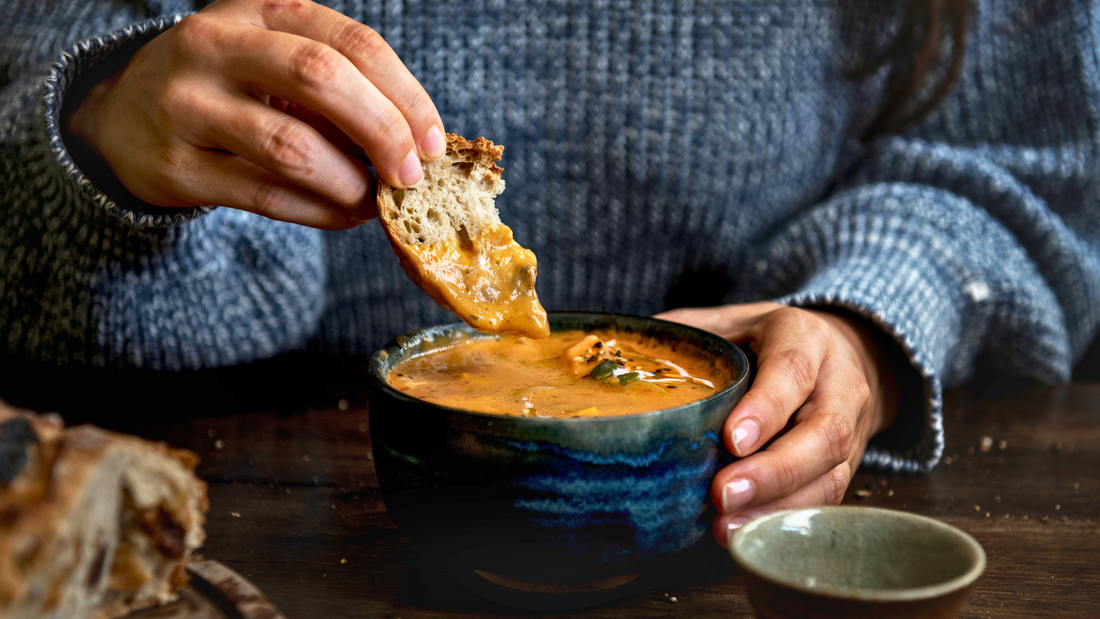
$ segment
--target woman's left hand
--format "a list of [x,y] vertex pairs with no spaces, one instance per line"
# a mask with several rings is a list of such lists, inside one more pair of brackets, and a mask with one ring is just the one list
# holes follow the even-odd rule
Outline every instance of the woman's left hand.
[[716,540],[725,547],[728,534],[756,516],[776,510],[840,503],[871,437],[890,426],[897,407],[893,378],[883,369],[875,343],[861,325],[838,314],[795,308],[768,302],[700,309],[679,309],[657,317],[705,329],[739,343],[747,343],[759,359],[754,383],[726,420],[722,438],[730,452],[741,458],[717,472],[712,484],[712,500],[720,511],[713,528]]

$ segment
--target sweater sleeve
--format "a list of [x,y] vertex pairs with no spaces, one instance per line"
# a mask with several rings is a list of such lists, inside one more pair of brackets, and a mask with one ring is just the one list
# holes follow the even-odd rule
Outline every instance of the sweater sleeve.
[[103,190],[113,180],[89,171],[74,157],[62,131],[65,97],[94,77],[101,62],[123,60],[145,42],[173,25],[190,6],[167,2],[6,2],[8,14],[0,28],[0,63],[5,71],[0,84],[0,241],[0,355],[52,364],[161,369],[193,369],[241,363],[302,345],[315,328],[323,304],[324,258],[318,231],[275,222],[245,213],[208,207],[163,209]]
[[822,203],[802,214],[772,237],[749,271],[766,295],[794,305],[845,307],[880,327],[906,355],[907,371],[924,392],[902,402],[898,424],[914,431],[890,431],[872,441],[864,462],[894,470],[929,470],[942,456],[941,389],[971,380],[978,365],[1001,376],[1053,383],[1069,381],[1073,365],[1096,335],[1100,316],[1100,137],[1099,75],[1091,10],[1077,8],[1027,21],[1015,15],[983,21],[972,30],[964,72],[952,95],[931,118],[903,135],[881,139],[869,146],[853,173]]

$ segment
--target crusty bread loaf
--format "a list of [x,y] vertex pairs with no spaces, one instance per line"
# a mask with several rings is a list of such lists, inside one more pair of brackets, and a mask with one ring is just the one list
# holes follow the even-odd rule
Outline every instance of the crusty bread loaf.
[[481,136],[473,141],[448,133],[446,153],[441,159],[424,164],[424,178],[416,188],[397,189],[380,180],[377,199],[381,224],[399,261],[411,280],[443,307],[453,312],[476,329],[496,333],[511,333],[533,338],[545,337],[550,333],[546,313],[539,302],[535,289],[537,267],[535,254],[516,243],[509,228],[502,224],[494,200],[505,188],[500,169],[496,164],[504,149]]
[[89,426],[66,429],[57,415],[39,415],[11,408],[0,402],[0,619],[104,619],[118,617],[136,609],[172,601],[177,590],[188,582],[185,568],[204,539],[203,526],[207,504],[205,486],[193,473],[197,459],[191,453]]
[[424,164],[424,178],[414,190],[397,189],[381,181],[378,194],[378,210],[387,233],[406,246],[433,245],[461,235],[476,236],[485,228],[501,224],[494,200],[504,189],[505,183],[501,176],[502,169],[495,164],[501,157],[503,148],[482,137],[470,141],[454,134],[447,134],[446,154],[441,159]]

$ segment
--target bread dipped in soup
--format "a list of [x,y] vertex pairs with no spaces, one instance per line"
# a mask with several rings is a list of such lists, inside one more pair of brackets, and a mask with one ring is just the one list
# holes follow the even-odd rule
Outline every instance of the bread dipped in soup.
[[424,164],[424,177],[416,188],[398,189],[380,180],[377,198],[381,224],[399,261],[409,277],[441,306],[451,311],[472,327],[480,331],[521,335],[530,338],[543,338],[550,334],[546,314],[538,299],[535,288],[537,270],[535,254],[514,241],[511,230],[501,222],[494,200],[504,189],[502,170],[497,164],[504,149],[481,137],[471,141],[454,134],[446,134],[446,154],[438,160]]

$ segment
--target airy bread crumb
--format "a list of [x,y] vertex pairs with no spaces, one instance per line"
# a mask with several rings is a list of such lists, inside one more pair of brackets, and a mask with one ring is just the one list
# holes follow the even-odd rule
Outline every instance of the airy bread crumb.
[[441,306],[453,312],[475,329],[496,333],[512,333],[533,338],[546,337],[549,333],[547,317],[535,293],[536,259],[532,252],[520,246],[513,240],[511,230],[501,222],[494,200],[506,187],[497,163],[504,149],[481,136],[473,141],[448,133],[446,153],[441,159],[424,164],[424,178],[416,188],[399,189],[379,180],[378,197],[379,219],[395,254],[409,277]]
[[502,170],[496,163],[502,155],[504,149],[481,136],[473,141],[448,133],[446,154],[441,159],[424,165],[424,178],[416,188],[408,190],[388,187],[388,191],[379,190],[379,211],[388,233],[398,236],[401,242],[407,245],[432,245],[447,241],[457,235],[477,236],[484,229],[500,225],[501,221],[494,200],[505,189],[505,182],[501,176]]

